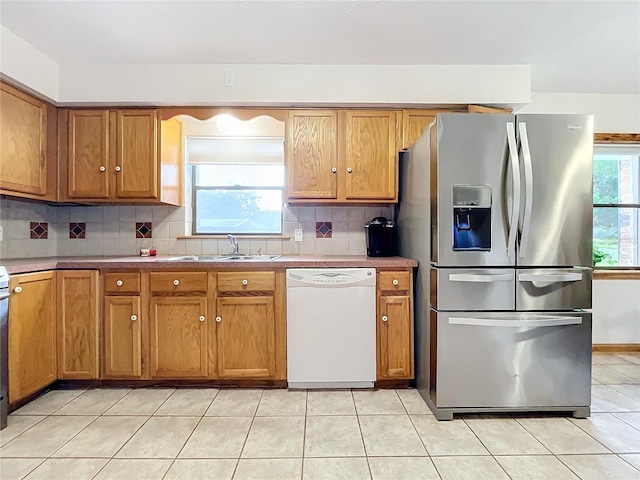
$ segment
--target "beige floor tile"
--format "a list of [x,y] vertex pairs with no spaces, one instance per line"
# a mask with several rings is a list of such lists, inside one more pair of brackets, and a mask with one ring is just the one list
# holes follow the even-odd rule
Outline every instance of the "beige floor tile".
[[508,480],[509,478],[500,465],[492,456],[446,456],[444,457],[434,457],[433,461],[439,473],[443,480],[476,480],[480,479],[495,480]]
[[356,413],[353,397],[351,391],[309,391],[307,398],[307,415],[311,416],[320,415],[355,415]]
[[162,405],[153,415],[199,416],[203,416],[220,390],[216,389],[192,389],[187,388],[183,389],[177,389]]
[[353,391],[353,395],[358,415],[363,415],[382,414],[386,415],[393,414],[406,414],[406,411],[395,390],[389,389],[382,389],[377,391],[373,390],[368,391],[362,390],[357,390]]
[[573,474],[560,460],[553,456],[500,456],[495,458],[513,480],[578,480],[578,477]]
[[640,454],[626,454],[622,455],[619,455],[619,456],[633,466],[640,471]]
[[626,423],[611,414],[605,413],[597,413],[586,419],[571,419],[572,422],[615,453],[640,453],[640,432]]
[[640,364],[640,354],[619,354],[618,357],[631,363],[636,364]]
[[473,432],[462,419],[456,419],[452,421],[437,421],[433,415],[412,415],[411,419],[422,440],[431,456],[450,455],[489,455],[489,453]]
[[167,399],[174,391],[174,389],[136,389],[131,391],[107,411],[104,415],[152,415]]
[[129,459],[112,459],[93,480],[161,480],[172,464],[172,460],[161,460],[139,459],[135,460]]
[[517,422],[511,418],[490,419],[486,418],[479,419],[466,419],[465,421],[472,430],[492,455],[514,455],[537,454],[550,454],[550,452]]
[[307,391],[289,391],[285,389],[273,389],[271,390],[265,390],[261,398],[256,414],[258,416],[277,416],[300,415],[305,415],[306,409]]
[[122,448],[115,457],[122,458],[175,458],[195,428],[200,418],[198,417],[151,417],[144,425]]
[[365,452],[357,416],[315,416],[306,419],[305,441],[304,443],[305,447],[304,452],[305,457],[310,457],[365,456]]
[[620,412],[612,414],[626,423],[630,425],[639,430],[640,430],[640,412]]
[[367,456],[392,456],[396,457],[405,456],[426,456],[427,453],[412,423],[407,415],[370,415],[365,416],[359,416],[359,420]]
[[232,458],[237,459],[240,455],[252,422],[252,417],[205,417],[200,422],[179,455],[180,458]]
[[596,404],[592,403],[590,407],[591,411],[591,413],[600,413],[605,412],[604,408]]
[[621,384],[617,385],[609,385],[609,387],[629,397],[637,402],[640,402],[640,385],[632,384]]
[[55,415],[101,415],[126,395],[131,389],[93,389],[85,392],[68,403],[56,412]]
[[[634,411],[640,411],[640,403],[607,385],[592,385],[592,403],[600,407],[607,412]],[[636,386],[634,385],[626,385],[629,386]]]
[[425,401],[416,389],[397,389],[396,392],[405,408],[408,414],[432,414],[432,413]]
[[633,379],[640,383],[640,365],[634,364],[628,365],[610,365],[607,367],[617,372],[627,376]]
[[138,430],[147,420],[150,417],[136,416],[111,416],[107,417],[100,417],[76,436],[52,456],[57,457],[112,458],[118,451]]
[[0,458],[0,478],[3,480],[21,480],[41,463],[46,460],[44,458]]
[[292,416],[290,417],[255,417],[242,453],[242,458],[278,458],[301,457],[303,452],[303,446],[305,417]]
[[48,457],[91,423],[97,417],[85,416],[61,416],[59,417],[48,417],[24,433],[8,443],[0,449],[0,455],[4,457]]
[[538,440],[554,454],[583,454],[610,453],[603,445],[599,443],[575,425],[565,418],[555,417],[547,418],[518,418],[517,421]]
[[224,459],[178,459],[172,465],[163,480],[231,480],[238,460]]
[[431,460],[427,457],[369,457],[368,462],[373,480],[439,480],[440,478]]
[[298,480],[301,478],[302,466],[302,458],[296,458],[294,459],[241,459],[237,466],[236,472],[233,478],[235,480]]
[[7,427],[0,431],[0,446],[4,445],[29,429],[47,417],[43,416],[31,416],[23,415],[25,416],[9,415],[8,420]]
[[636,383],[636,380],[613,369],[610,367],[614,367],[611,365],[592,365],[592,378],[603,384],[629,384]]
[[263,392],[261,389],[231,389],[227,390],[221,390],[205,414],[205,416],[254,416],[259,402]]
[[600,354],[593,354],[592,358],[593,364],[604,365],[621,365],[634,363],[622,355]]
[[607,478],[618,480],[638,480],[640,477],[640,472],[616,455],[569,455],[567,456],[559,456],[558,458],[583,480],[599,480]]
[[352,458],[305,458],[303,468],[302,480],[370,480],[371,478],[366,457],[354,457]]
[[12,413],[15,415],[50,415],[78,396],[85,392],[85,390],[53,390],[45,394]]
[[108,459],[55,459],[49,458],[24,479],[26,480],[54,480],[58,479],[71,480],[84,480],[93,478],[108,461]]

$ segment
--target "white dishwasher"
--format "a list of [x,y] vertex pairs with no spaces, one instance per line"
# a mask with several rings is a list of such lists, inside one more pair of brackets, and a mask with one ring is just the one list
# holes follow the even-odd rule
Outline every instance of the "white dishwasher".
[[376,277],[374,268],[311,268],[307,269],[287,269],[286,281],[287,289],[287,379],[290,388],[364,388],[373,387],[376,375]]

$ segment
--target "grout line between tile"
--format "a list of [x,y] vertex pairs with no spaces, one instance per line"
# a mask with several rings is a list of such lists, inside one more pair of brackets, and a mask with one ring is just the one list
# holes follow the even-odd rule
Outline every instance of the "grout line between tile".
[[264,394],[264,389],[262,389],[259,401],[258,402],[248,430],[246,436],[236,462],[231,478],[232,479],[235,477],[239,463],[242,457],[242,454],[246,445],[249,436],[251,432],[258,408]]

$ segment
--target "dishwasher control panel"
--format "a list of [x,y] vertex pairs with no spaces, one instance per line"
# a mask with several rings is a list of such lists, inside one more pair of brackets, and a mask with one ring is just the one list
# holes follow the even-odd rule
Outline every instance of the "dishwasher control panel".
[[318,268],[316,269],[287,269],[287,286],[306,285],[346,286],[347,285],[376,285],[375,268],[338,268],[334,269]]

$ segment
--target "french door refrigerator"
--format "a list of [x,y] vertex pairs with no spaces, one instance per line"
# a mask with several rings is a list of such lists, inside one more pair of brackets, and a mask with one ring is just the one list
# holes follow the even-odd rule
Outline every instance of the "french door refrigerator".
[[451,419],[456,412],[567,411],[578,417],[590,415],[592,236],[592,170],[593,116],[580,115],[438,114],[435,122],[402,158],[398,218],[400,254],[419,260],[416,282],[416,386],[438,419]]

